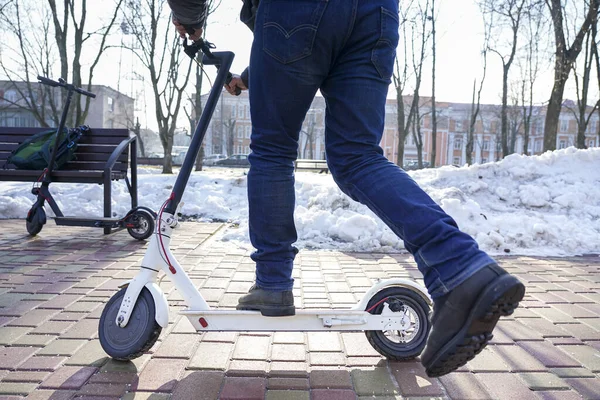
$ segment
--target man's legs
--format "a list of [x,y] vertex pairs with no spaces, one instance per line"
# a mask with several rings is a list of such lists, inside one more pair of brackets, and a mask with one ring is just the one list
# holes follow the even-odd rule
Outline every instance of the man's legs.
[[486,345],[500,314],[511,312],[522,297],[524,289],[517,279],[507,274],[485,253],[480,250],[473,238],[459,230],[454,220],[449,216],[403,171],[385,158],[379,145],[384,126],[385,105],[398,39],[398,13],[396,0],[379,0],[375,1],[359,1],[352,33],[321,89],[327,103],[326,132],[327,159],[333,176],[342,191],[371,209],[403,240],[408,251],[414,256],[429,292],[436,301],[432,332],[422,358],[429,375],[443,375],[465,363]]

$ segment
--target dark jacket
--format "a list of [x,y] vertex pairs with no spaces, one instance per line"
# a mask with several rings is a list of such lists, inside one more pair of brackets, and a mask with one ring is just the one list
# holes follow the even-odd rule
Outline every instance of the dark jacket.
[[[178,20],[181,24],[187,27],[196,29],[204,27],[207,14],[207,0],[167,0],[172,12],[174,18]],[[240,14],[240,20],[246,24],[254,32],[254,26],[256,13],[260,0],[243,0],[243,5]],[[240,74],[243,81],[248,88],[248,67]]]
[[192,28],[194,29],[203,28],[207,15],[207,0],[168,0],[168,3],[171,9],[174,18],[187,28]]

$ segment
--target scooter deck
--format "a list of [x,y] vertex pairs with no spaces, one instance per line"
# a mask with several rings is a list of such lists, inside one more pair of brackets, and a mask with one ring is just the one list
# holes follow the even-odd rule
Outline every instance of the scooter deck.
[[56,216],[54,219],[57,225],[66,226],[78,226],[101,227],[116,227],[115,224],[122,220],[121,219],[115,218],[98,217],[94,218],[72,217],[60,217]]
[[250,311],[219,309],[197,311],[193,310],[184,310],[179,313],[187,317],[197,331],[331,331],[396,330],[401,331],[409,328],[411,324],[410,315],[391,312],[387,306],[381,314],[371,314],[361,310],[349,309],[345,310],[333,309],[297,309],[295,316],[267,317],[262,315],[257,311]]

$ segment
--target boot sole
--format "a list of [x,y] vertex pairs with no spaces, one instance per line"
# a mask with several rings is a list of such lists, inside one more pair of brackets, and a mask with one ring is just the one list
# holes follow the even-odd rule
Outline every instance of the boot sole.
[[235,309],[240,310],[260,311],[263,316],[272,317],[291,316],[295,315],[295,306],[278,306],[256,305],[238,305]]
[[445,375],[464,365],[482,351],[493,337],[492,332],[501,316],[508,316],[512,314],[525,295],[525,286],[514,276],[507,274],[501,276],[489,284],[477,300],[468,317],[463,327],[446,345],[441,348],[425,366],[427,375],[431,377],[437,377]]

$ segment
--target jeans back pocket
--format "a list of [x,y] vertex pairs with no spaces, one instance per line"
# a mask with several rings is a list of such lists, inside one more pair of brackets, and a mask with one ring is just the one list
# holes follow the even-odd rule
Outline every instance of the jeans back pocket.
[[393,67],[399,40],[399,18],[397,14],[381,6],[380,33],[380,37],[372,51],[371,60],[378,72],[381,78],[388,80],[391,79],[393,72]]
[[263,42],[263,51],[282,63],[288,64],[311,55],[316,34],[327,4],[328,0],[263,0],[264,21],[262,26]]

